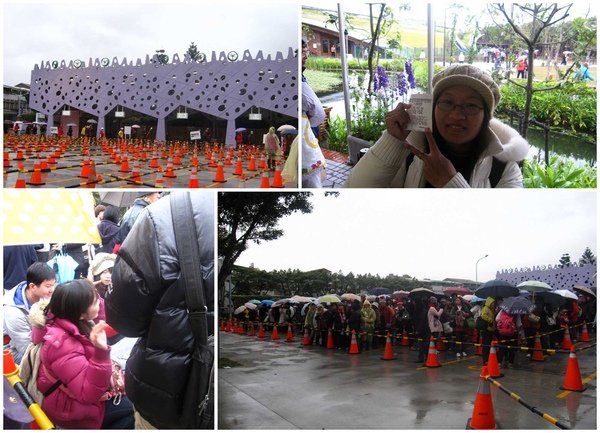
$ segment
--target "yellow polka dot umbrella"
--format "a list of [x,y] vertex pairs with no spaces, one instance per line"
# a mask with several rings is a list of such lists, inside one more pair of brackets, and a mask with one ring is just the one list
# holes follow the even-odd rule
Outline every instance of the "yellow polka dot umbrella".
[[76,190],[5,190],[3,191],[2,210],[3,234],[3,245],[10,245],[34,244],[47,242],[52,243],[101,243],[94,212],[94,201],[91,192]]

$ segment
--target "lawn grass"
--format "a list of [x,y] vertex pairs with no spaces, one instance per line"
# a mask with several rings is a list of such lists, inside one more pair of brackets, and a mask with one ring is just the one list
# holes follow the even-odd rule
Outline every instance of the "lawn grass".
[[329,72],[313,70],[307,70],[304,71],[304,75],[314,92],[319,96],[321,96],[342,91],[342,80],[340,72]]

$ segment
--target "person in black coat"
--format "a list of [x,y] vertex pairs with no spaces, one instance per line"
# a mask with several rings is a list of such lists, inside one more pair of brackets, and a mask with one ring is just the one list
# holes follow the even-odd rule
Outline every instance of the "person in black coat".
[[98,225],[98,229],[102,242],[102,246],[96,249],[96,253],[104,252],[109,254],[113,253],[114,246],[121,243],[120,234],[120,228],[118,224],[119,216],[119,209],[111,205],[106,206],[103,214],[103,218]]
[[[183,408],[191,404],[197,410],[199,402],[188,402],[184,397],[189,387],[200,386],[189,381],[193,361],[192,355],[196,345],[188,313],[185,290],[180,281],[180,270],[179,257],[188,257],[192,252],[178,250],[175,240],[173,221],[182,215],[172,215],[169,197],[165,197],[142,211],[131,231],[121,245],[115,264],[112,277],[113,290],[106,300],[107,323],[125,336],[139,338],[130,355],[125,372],[126,393],[133,403],[137,412],[136,428],[180,429],[188,426],[181,421],[191,415]],[[209,338],[209,347],[214,347],[214,194],[195,190],[192,192],[175,192],[171,194],[189,194],[193,211],[193,221],[185,221],[184,224],[194,224],[201,256],[194,259],[201,271],[202,281],[198,281],[198,290],[203,290],[207,308],[206,320]],[[209,402],[215,401],[211,394]]]

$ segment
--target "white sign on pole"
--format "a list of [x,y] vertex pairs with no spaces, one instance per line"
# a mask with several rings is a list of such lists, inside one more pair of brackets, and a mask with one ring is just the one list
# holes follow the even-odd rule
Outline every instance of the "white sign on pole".
[[50,133],[53,134],[58,134],[58,127],[54,126],[50,128]]
[[125,126],[124,129],[124,133],[125,137],[131,137],[132,130],[131,126]]
[[200,140],[201,138],[201,131],[197,130],[199,131],[190,131],[190,140]]

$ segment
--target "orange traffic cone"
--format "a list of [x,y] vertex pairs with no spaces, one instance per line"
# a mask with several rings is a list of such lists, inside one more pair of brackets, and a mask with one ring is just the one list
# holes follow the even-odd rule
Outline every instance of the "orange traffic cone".
[[256,163],[253,155],[251,155],[250,158],[249,163],[247,169],[247,171],[257,171]]
[[172,160],[173,159],[169,158],[167,163],[167,167],[164,177],[170,178],[174,178],[177,177],[175,173],[174,173]]
[[356,331],[352,329],[351,343],[350,345],[349,354],[359,354],[359,348],[357,342]]
[[303,345],[306,346],[311,345],[311,341],[309,333],[308,328],[305,328],[305,331],[303,339]]
[[83,161],[82,163],[81,170],[79,177],[86,179],[89,177],[89,160],[87,156],[86,156]]
[[256,334],[255,329],[253,323],[254,322],[249,322],[249,329],[248,336],[255,336]]
[[401,346],[406,347],[407,347],[411,344],[410,343],[407,331],[405,331],[404,330],[403,335],[401,342]]
[[238,334],[240,335],[244,335],[245,331],[244,333],[244,323],[240,322],[238,325]]
[[266,169],[267,167],[266,160],[263,154],[259,162],[259,168],[262,169]]
[[237,335],[238,331],[237,321],[236,321],[233,322],[232,333]]
[[127,157],[124,157],[122,160],[120,170],[118,171],[123,172],[130,172],[129,165]]
[[190,176],[188,183],[188,188],[199,188],[199,183],[197,171],[197,167],[196,166],[192,166],[192,168]]
[[19,170],[18,175],[14,188],[26,188],[25,172],[21,170]]
[[475,400],[472,416],[468,421],[467,428],[472,429],[495,429],[496,425],[493,406],[493,402],[490,390],[490,385],[486,379],[488,376],[488,369],[484,365],[481,372],[479,385]]
[[217,167],[217,170],[215,178],[214,177],[213,182],[223,183],[227,182],[225,178],[224,173],[223,165],[220,161]]
[[241,188],[245,188],[246,186],[246,178],[244,173],[242,172],[240,176],[239,177],[239,182],[238,187]]
[[501,372],[500,374],[500,369],[497,357],[496,350],[496,342],[494,339],[491,344],[490,352],[489,353],[487,365],[489,374],[493,378],[497,378],[505,376]]
[[226,321],[222,320],[220,326],[220,332],[226,332],[225,322]]
[[225,332],[231,332],[232,330],[232,321],[231,319],[227,322]]
[[328,333],[327,345],[327,349],[334,349],[335,347],[331,328],[329,328]]
[[133,169],[130,177],[130,181],[134,183],[141,183],[141,177],[140,166],[139,162],[136,161],[133,166]]
[[90,166],[89,175],[86,183],[85,183],[87,188],[95,188],[97,180],[96,171],[96,165],[95,160],[90,160]]
[[572,391],[581,392],[585,391],[586,387],[584,387],[581,379],[581,375],[578,362],[576,355],[575,347],[572,345],[567,366],[567,369],[563,386],[560,389]]
[[562,349],[566,350],[570,350],[573,345],[570,337],[569,328],[565,328],[562,344]]
[[163,176],[162,169],[159,167],[155,177],[155,183],[154,187],[157,188],[163,188],[164,186]]
[[260,188],[270,188],[269,177],[268,172],[264,171],[266,172],[263,172],[261,181]]
[[397,358],[394,356],[391,338],[390,333],[388,333],[387,336],[383,357],[380,359],[385,360],[393,360]]
[[589,342],[590,340],[590,336],[589,336],[586,322],[584,320],[583,324],[582,329],[580,336],[580,341],[583,342]]
[[539,334],[540,333],[536,333],[536,337],[535,339],[533,353],[531,359],[533,361],[538,361],[543,362],[544,360],[544,355],[542,349],[541,340]]
[[243,170],[242,161],[240,157],[238,157],[236,162],[236,166],[233,174],[238,176],[242,174]]
[[279,336],[277,326],[278,325],[274,324],[271,338],[272,338],[273,341],[277,341],[279,340]]
[[46,184],[45,183],[42,179],[42,176],[40,166],[36,164],[35,163],[33,167],[33,171],[31,174],[29,182],[26,182],[30,185],[39,186]]
[[293,342],[294,337],[291,325],[292,324],[288,324],[287,336],[286,337],[286,342]]
[[276,167],[276,169],[274,175],[273,182],[271,186],[274,188],[282,188],[284,187],[283,182],[281,171],[279,167]]
[[437,351],[435,345],[435,338],[431,335],[428,353],[425,366],[431,368],[441,367],[440,363],[439,363]]
[[265,335],[264,330],[262,324],[263,323],[259,323],[259,329],[257,337],[260,338],[265,338]]

